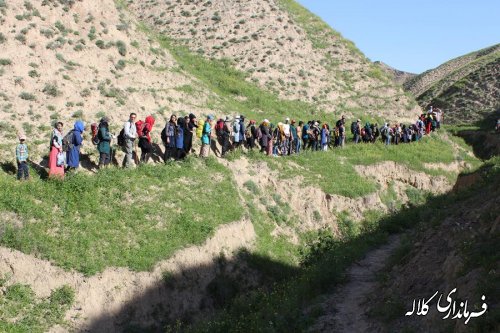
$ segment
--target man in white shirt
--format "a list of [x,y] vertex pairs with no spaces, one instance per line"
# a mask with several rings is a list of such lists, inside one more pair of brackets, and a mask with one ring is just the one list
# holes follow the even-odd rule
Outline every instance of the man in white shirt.
[[134,143],[137,136],[137,132],[135,124],[136,114],[132,112],[128,121],[124,125],[124,139],[126,156],[125,167],[130,168],[132,165],[133,161]]

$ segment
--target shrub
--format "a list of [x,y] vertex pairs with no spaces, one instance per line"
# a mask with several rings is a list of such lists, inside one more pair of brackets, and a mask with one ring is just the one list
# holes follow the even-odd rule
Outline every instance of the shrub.
[[85,97],[87,97],[91,95],[91,93],[90,89],[86,88],[84,89],[80,92],[80,96]]
[[90,29],[89,34],[87,35],[90,40],[93,41],[95,38],[96,40],[96,29],[93,25]]
[[7,40],[4,34],[2,33],[0,33],[0,44],[2,44]]
[[56,84],[52,83],[47,83],[43,89],[42,92],[49,96],[56,97],[60,95],[61,93],[58,89]]
[[126,48],[126,44],[122,41],[117,41],[116,44],[117,49],[118,47],[118,51],[120,55],[125,56],[127,52]]
[[36,70],[32,70],[30,71],[29,71],[28,75],[33,78],[40,77],[40,75]]
[[22,92],[19,96],[20,98],[24,100],[28,100],[32,101],[36,100],[35,94],[34,96],[33,94],[26,92]]
[[99,47],[101,49],[105,49],[105,44],[103,40],[97,40],[95,43],[97,47]]
[[26,42],[26,38],[25,35],[24,35],[20,33],[16,35],[15,38],[17,40],[23,44],[27,43]]
[[54,36],[54,32],[53,30],[49,28],[50,29],[40,29],[40,33],[47,38],[52,38]]
[[8,65],[12,65],[10,64],[12,63],[10,59],[6,59],[2,58],[1,60],[0,58],[0,65],[4,66]]
[[75,111],[72,115],[72,117],[77,119],[81,119],[83,115],[83,111],[82,110],[79,110]]
[[118,70],[123,70],[126,66],[126,62],[124,60],[120,60],[115,64],[115,68]]

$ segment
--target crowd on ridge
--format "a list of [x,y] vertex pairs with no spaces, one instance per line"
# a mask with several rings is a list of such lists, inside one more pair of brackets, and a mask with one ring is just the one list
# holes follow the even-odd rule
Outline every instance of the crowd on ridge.
[[[412,124],[392,124],[386,123],[381,126],[367,122],[362,124],[360,118],[347,125],[344,115],[332,126],[319,120],[312,120],[305,122],[287,118],[275,125],[265,118],[259,125],[255,120],[247,121],[243,114],[232,119],[228,116],[217,120],[212,114],[200,120],[192,113],[184,117],[171,116],[161,132],[161,140],[165,148],[163,156],[164,161],[184,159],[188,154],[194,153],[193,144],[195,137],[201,140],[200,157],[207,157],[211,149],[217,150],[215,141],[221,146],[220,156],[224,157],[228,152],[244,147],[249,150],[258,149],[266,155],[277,157],[298,154],[303,150],[326,151],[331,147],[344,147],[349,129],[354,144],[362,143],[374,143],[379,139],[387,145],[418,141],[425,135],[440,128],[442,113],[439,109],[433,110],[432,106],[427,113],[422,115]],[[50,139],[49,166],[49,177],[64,178],[65,173],[72,169],[77,169],[80,164],[80,149],[82,145],[85,128],[84,122],[80,120],[75,122],[73,129],[63,136],[63,122],[56,122]],[[148,162],[153,152],[153,144],[151,136],[155,122],[154,116],[148,115],[144,121],[137,119],[137,113],[131,113],[117,138],[117,143],[125,153],[124,166],[128,167]],[[92,141],[99,153],[99,168],[107,167],[111,162],[112,154],[112,141],[116,136],[110,133],[109,118],[103,117],[99,122],[91,124]],[[16,157],[18,168],[18,179],[29,179],[28,158],[28,148],[25,134],[20,134],[19,139],[20,143],[16,146]],[[140,158],[136,151],[136,144],[141,150]]]

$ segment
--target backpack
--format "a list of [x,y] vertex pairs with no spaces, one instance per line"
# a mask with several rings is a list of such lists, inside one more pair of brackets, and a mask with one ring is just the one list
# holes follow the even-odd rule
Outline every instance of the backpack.
[[143,120],[138,120],[135,124],[137,133],[137,137],[139,138],[145,136],[145,134],[143,133],[145,122],[141,121]]
[[166,125],[161,132],[160,137],[161,135],[161,139],[164,144],[166,144],[167,140]]
[[196,136],[199,138],[201,138],[203,134],[204,124],[205,126],[205,121],[203,120],[199,120],[198,122],[198,126],[196,130]]
[[125,146],[125,132],[123,127],[119,134],[117,138],[117,144],[122,147]]
[[224,127],[224,121],[223,119],[219,119],[216,124],[215,128],[216,134],[217,136],[221,136],[223,135]]
[[62,143],[62,150],[65,152],[67,152],[73,148],[74,144],[73,145],[74,137],[74,130],[70,130],[63,138]]
[[352,122],[351,127],[351,134],[355,134],[357,131],[357,122]]
[[99,125],[96,123],[92,123],[91,126],[92,138],[91,140],[94,145],[98,145],[100,142],[99,133],[100,129],[100,125]]

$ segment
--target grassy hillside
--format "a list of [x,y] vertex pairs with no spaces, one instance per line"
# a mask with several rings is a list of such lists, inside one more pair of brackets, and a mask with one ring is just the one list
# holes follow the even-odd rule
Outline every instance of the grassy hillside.
[[181,165],[143,167],[135,171],[112,169],[91,176],[80,174],[70,176],[64,182],[35,179],[27,183],[16,182],[12,177],[2,174],[0,180],[3,190],[0,199],[0,209],[7,214],[1,225],[2,231],[1,244],[28,253],[36,253],[39,257],[47,259],[62,267],[75,269],[91,276],[109,266],[126,267],[136,270],[148,270],[159,260],[167,257],[187,244],[202,243],[218,225],[241,219],[241,206],[228,170],[212,159],[205,163],[192,159]]
[[[216,321],[199,327],[227,331],[237,324],[247,331],[306,326],[299,309],[340,279],[344,268],[390,233],[416,221],[402,221],[393,216],[400,210],[424,203],[427,197],[449,190],[462,167],[473,170],[480,164],[461,139],[452,138],[445,129],[417,143],[387,147],[381,144],[348,145],[345,149],[274,159],[254,153],[233,152],[226,160],[189,158],[181,163],[153,163],[131,170],[117,169],[93,170],[97,154],[86,133],[82,152],[84,171],[68,175],[63,182],[48,179],[44,168],[51,122],[63,120],[66,131],[77,118],[90,123],[105,115],[111,117],[112,131],[117,133],[130,111],[138,112],[140,118],[152,113],[157,119],[152,141],[160,146],[159,129],[171,113],[221,116],[243,114],[260,122],[265,117],[275,123],[289,117],[298,120],[320,119],[333,124],[341,114],[380,124],[386,120],[413,121],[420,108],[381,69],[368,61],[355,46],[293,0],[252,1],[103,1],[97,2],[50,0],[37,2],[0,0],[0,85],[4,88],[0,94],[0,252],[0,318],[8,331],[44,331],[55,325],[67,325],[78,331],[102,326],[110,330],[157,329],[176,322],[188,323],[212,317]],[[17,132],[26,132],[30,149],[32,181],[16,182],[13,149]]]
[[500,73],[500,45],[495,45],[454,59],[434,69],[425,72],[409,80],[404,84],[405,88],[415,96],[422,107],[427,108],[431,105],[440,108],[445,112],[446,122],[451,123],[471,123],[483,119],[499,109],[500,85],[497,78]]
[[348,112],[359,111],[392,117],[411,118],[417,113],[411,98],[407,98],[400,87],[395,86],[385,73],[367,60],[351,42],[345,39],[321,20],[294,1],[271,0],[273,1],[227,1],[223,3],[199,1],[184,3],[180,2],[142,1],[125,1],[131,12],[151,26],[154,30],[173,39],[176,43],[188,47],[191,51],[209,59],[229,60],[237,69],[245,73],[245,79],[285,99],[307,101],[328,112]]
[[[235,316],[261,317],[262,312],[248,309],[245,301],[262,310],[276,307],[279,315],[300,328],[309,321],[297,315],[296,310],[340,280],[342,270],[366,250],[384,240],[386,228],[399,230],[399,220],[392,220],[384,214],[422,203],[430,193],[438,193],[444,184],[454,182],[456,171],[432,168],[436,163],[445,165],[461,159],[472,169],[478,166],[478,161],[468,155],[463,143],[457,139],[450,140],[445,132],[414,144],[386,147],[380,144],[348,146],[343,150],[302,154],[296,157],[272,159],[256,154],[233,154],[224,166],[214,158],[203,161],[194,158],[182,163],[146,166],[133,170],[108,169],[93,175],[82,173],[71,175],[63,182],[38,179],[23,183],[15,181],[12,174],[0,173],[1,186],[6,189],[0,197],[0,208],[3,212],[0,227],[0,244],[46,260],[71,272],[77,270],[87,276],[98,275],[107,268],[124,267],[138,272],[149,271],[181,249],[194,244],[202,244],[221,225],[244,218],[250,221],[255,232],[255,240],[235,262],[213,264],[216,275],[199,281],[164,271],[160,277],[148,272],[159,288],[173,288],[179,293],[189,285],[211,283],[202,292],[203,297],[216,303],[215,309],[226,309],[219,316],[230,315],[231,320],[207,325],[211,330],[220,325],[222,331],[233,325]],[[127,306],[121,305],[123,318],[128,318],[144,329],[174,323],[177,315],[165,304],[150,313],[131,317]],[[322,258],[323,246],[317,247],[317,237],[339,251],[328,265],[311,263]],[[183,321],[189,322],[215,306],[211,305],[185,313]],[[70,280],[80,303],[89,290]],[[242,325],[248,329],[265,326],[264,321],[254,319],[251,326]],[[284,280],[283,286],[274,292],[267,287]],[[388,161],[397,162],[393,171],[383,169]],[[25,280],[15,274],[8,286]],[[238,274],[252,277],[253,283],[238,278]],[[247,294],[257,286],[265,286],[261,292]],[[72,319],[75,325],[82,325],[80,319]],[[199,272],[204,268],[187,268]],[[363,172],[364,168],[376,173]]]

